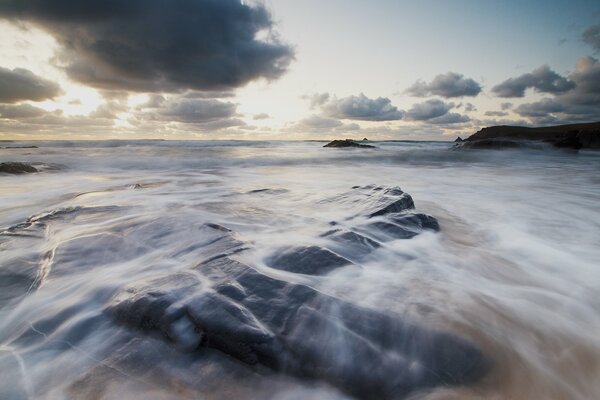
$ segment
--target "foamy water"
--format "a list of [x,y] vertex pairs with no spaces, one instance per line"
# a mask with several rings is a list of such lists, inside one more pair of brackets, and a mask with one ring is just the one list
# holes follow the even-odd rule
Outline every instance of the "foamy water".
[[[36,142],[38,149],[0,149],[0,161],[31,161],[44,172],[19,176],[0,175],[0,392],[9,399],[32,398],[52,399],[71,398],[345,399],[349,396],[323,383],[276,375],[258,375],[233,361],[212,363],[210,356],[187,355],[160,341],[139,336],[136,354],[129,354],[130,332],[107,317],[103,310],[124,286],[201,262],[199,228],[208,222],[233,230],[248,249],[232,257],[277,278],[306,284],[321,292],[369,308],[406,318],[433,329],[450,332],[471,340],[493,361],[487,377],[473,385],[417,392],[410,399],[600,399],[600,154],[592,152],[566,153],[551,150],[453,151],[448,143],[402,142],[377,143],[378,149],[327,149],[319,142],[114,142]],[[390,241],[360,260],[360,265],[341,268],[325,276],[297,276],[272,270],[264,263],[270,254],[289,245],[323,245],[331,221],[345,221],[356,216],[357,203],[346,195],[351,187],[371,184],[400,187],[414,198],[417,210],[437,217],[441,227],[440,233],[427,232],[411,239]],[[33,143],[16,142],[5,145],[20,146]]]

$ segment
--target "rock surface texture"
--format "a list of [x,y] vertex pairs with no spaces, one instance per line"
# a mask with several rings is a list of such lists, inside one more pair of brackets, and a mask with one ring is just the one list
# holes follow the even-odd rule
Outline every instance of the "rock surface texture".
[[[417,389],[474,383],[485,375],[490,363],[473,343],[452,334],[430,330],[402,317],[358,306],[320,292],[307,285],[273,276],[266,270],[237,261],[234,256],[247,248],[231,230],[216,224],[206,224],[199,242],[205,258],[194,266],[128,286],[115,296],[105,311],[113,320],[139,334],[156,337],[185,353],[198,354],[212,349],[261,374],[285,374],[295,378],[322,381],[358,399],[401,399]],[[360,257],[376,250],[385,241],[410,238],[424,231],[436,231],[440,228],[434,217],[414,212],[413,199],[399,188],[369,185],[352,189],[350,193],[362,199],[356,223],[334,223],[334,229],[321,235],[331,249],[314,245],[280,249],[266,259],[267,265],[286,274],[323,275],[359,262]]]

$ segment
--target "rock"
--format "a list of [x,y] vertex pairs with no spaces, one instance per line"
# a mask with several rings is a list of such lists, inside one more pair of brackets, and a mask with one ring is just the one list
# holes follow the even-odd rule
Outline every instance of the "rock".
[[409,239],[414,237],[426,230],[436,232],[440,230],[439,224],[435,218],[426,214],[416,213],[402,214],[390,216],[389,221],[376,221],[357,229],[365,230],[378,239],[382,241],[386,241],[392,239]]
[[323,146],[324,147],[328,147],[343,148],[347,147],[368,148],[375,148],[375,146],[362,144],[358,143],[351,139],[347,139],[343,140],[334,140],[331,142]]
[[365,141],[368,141],[368,139],[366,137],[361,140]]
[[[273,279],[248,266],[226,257],[220,257],[198,265],[188,272],[164,276],[137,287],[130,287],[117,296],[106,312],[119,322],[140,332],[160,337],[187,352],[195,352],[207,348],[216,349],[250,367],[269,370],[305,379],[323,380],[351,395],[363,399],[378,399],[399,398],[417,389],[472,383],[484,376],[489,368],[489,362],[473,344],[457,336],[428,330],[398,317],[359,307],[321,293],[307,286]],[[205,282],[213,282],[209,288]]]
[[312,275],[325,275],[333,270],[352,263],[346,259],[326,249],[315,246],[308,247],[298,247],[289,249],[285,249],[278,254],[268,259],[267,264],[273,268],[298,273]]
[[333,243],[328,246],[342,256],[354,260],[360,260],[373,251],[382,245],[378,242],[357,232],[348,230],[337,229],[325,233],[322,236],[330,239]]
[[432,216],[420,213],[416,214],[405,214],[391,217],[391,220],[396,224],[417,231],[425,230],[429,230],[435,232],[439,232],[440,228],[438,221]]
[[509,126],[496,126],[484,128],[467,138],[463,144],[474,143],[463,148],[497,148],[516,147],[516,145],[507,143],[519,143],[524,142],[527,147],[527,142],[546,142],[560,148],[569,148],[577,150],[581,148],[586,149],[600,149],[600,122],[565,125],[531,128],[527,127]]
[[18,174],[31,173],[35,173],[39,171],[30,164],[18,162],[4,162],[0,164],[0,173]]
[[359,213],[370,218],[387,214],[402,212],[414,209],[414,202],[411,196],[398,187],[390,187],[370,185],[364,186],[353,186],[352,190],[340,196],[345,201],[351,200],[353,207],[357,207],[360,209]]
[[480,139],[482,140],[464,141],[456,144],[454,148],[461,149],[508,149],[523,148],[540,147],[533,145],[528,141],[522,141],[503,139]]
[[460,136],[458,137],[453,141],[456,142],[462,142],[464,141]]

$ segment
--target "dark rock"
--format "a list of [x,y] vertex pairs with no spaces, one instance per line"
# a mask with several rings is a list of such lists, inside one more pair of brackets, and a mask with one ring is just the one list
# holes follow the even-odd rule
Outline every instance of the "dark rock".
[[362,144],[358,143],[355,141],[351,139],[346,139],[344,140],[334,140],[331,142],[323,146],[324,147],[328,147],[343,148],[347,147],[368,148],[375,148],[375,146]]
[[0,173],[18,174],[31,173],[35,173],[39,171],[30,164],[18,162],[5,162],[0,164]]
[[37,146],[7,146],[3,147],[0,148],[4,149],[34,149],[39,147]]
[[[358,398],[365,399],[399,398],[417,389],[472,383],[484,376],[489,367],[488,361],[474,345],[456,336],[424,329],[415,324],[396,317],[356,306],[323,294],[307,286],[276,280],[226,256],[195,266],[191,272],[164,276],[139,287],[131,287],[117,296],[106,312],[118,322],[173,343],[184,351],[196,351],[206,347],[216,349],[246,365],[307,379],[323,380]],[[212,287],[205,287],[207,281],[213,282]]]
[[354,260],[360,260],[382,245],[380,243],[372,239],[354,231],[338,229],[324,233],[321,237],[326,237],[334,243],[328,246],[342,256]]
[[419,232],[416,232],[412,229],[394,224],[389,222],[379,221],[366,225],[366,227],[371,234],[375,236],[380,240],[385,241],[392,239],[409,239],[419,234]]
[[[532,128],[515,126],[496,126],[484,128],[469,137],[465,142],[480,142],[488,140],[497,140],[518,142],[537,141],[553,144],[557,147],[577,149],[581,148],[586,149],[600,149],[600,122],[565,125]],[[484,148],[475,146],[466,146],[465,148]],[[489,148],[502,148],[500,147],[486,147]]]
[[367,141],[369,140],[365,137],[364,139],[363,137],[363,141]]
[[565,137],[554,142],[553,146],[558,148],[578,150],[584,147],[576,133],[575,134],[571,133]]
[[439,224],[434,217],[424,214],[410,213],[412,214],[402,214],[391,216],[388,221],[378,221],[359,228],[365,230],[378,239],[384,241],[392,239],[410,239],[426,230],[437,232],[440,229]]
[[391,219],[394,223],[399,225],[405,227],[416,230],[430,230],[436,232],[440,231],[440,227],[438,221],[432,216],[420,213],[416,214],[404,214],[392,217]]
[[483,140],[464,141],[456,144],[454,148],[461,149],[512,149],[519,148],[536,147],[527,142],[519,141],[515,140],[499,139],[481,139]]
[[462,142],[464,141],[460,136],[456,138],[454,142]]
[[405,193],[399,195],[395,194],[391,195],[394,197],[391,202],[368,216],[371,217],[379,216],[392,213],[396,213],[414,209],[414,202],[411,196]]
[[273,268],[291,272],[312,275],[325,275],[333,270],[352,263],[346,259],[326,249],[315,246],[300,247],[283,250],[278,254],[268,259],[267,264]]

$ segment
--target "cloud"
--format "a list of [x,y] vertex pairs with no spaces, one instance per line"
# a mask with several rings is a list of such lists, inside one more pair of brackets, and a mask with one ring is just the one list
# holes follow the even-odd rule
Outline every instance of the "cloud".
[[237,0],[134,0],[120,1],[116,0],[98,1],[64,0],[43,1],[35,0],[6,0],[0,2],[0,18],[28,22],[40,26],[52,34],[61,46],[58,58],[72,79],[100,89],[151,92],[173,92],[191,89],[202,91],[218,91],[234,89],[258,78],[275,79],[283,74],[294,57],[292,48],[279,40],[273,31],[274,25],[269,12],[260,4],[247,5]]
[[166,121],[186,123],[205,123],[228,119],[232,118],[236,116],[236,104],[229,102],[225,102],[213,99],[191,99],[183,97],[176,97],[164,101],[158,108],[153,110],[149,113],[145,114],[146,118]]
[[575,70],[569,75],[569,79],[575,84],[575,88],[565,93],[556,95],[552,98],[545,98],[537,102],[522,104],[513,110],[518,114],[529,119],[534,123],[539,124],[585,122],[600,120],[600,62],[593,57],[587,56],[577,60]]
[[29,70],[21,68],[17,68],[12,70],[0,67],[0,103],[14,103],[27,100],[34,101],[40,101],[52,98],[62,93],[58,84],[44,79],[34,74]]
[[431,99],[420,103],[414,104],[411,109],[406,112],[407,119],[417,121],[424,121],[443,116],[451,109],[454,107],[454,103],[446,103],[441,100],[437,99]]
[[260,120],[269,119],[270,117],[270,115],[266,113],[260,113],[253,116],[254,121],[255,120]]
[[600,62],[595,57],[588,56],[577,59],[576,68],[568,77],[576,84],[576,89],[561,96],[561,100],[567,104],[580,105],[593,105],[600,106]]
[[485,114],[485,116],[493,116],[498,117],[507,116],[508,114],[507,112],[503,111],[487,111],[483,114]]
[[0,119],[19,119],[34,118],[39,117],[46,114],[47,112],[46,110],[26,104],[20,104],[16,105],[8,104],[0,104]]
[[499,97],[507,98],[516,97],[524,97],[526,88],[532,88],[539,92],[543,93],[556,94],[563,93],[572,89],[575,87],[575,82],[561,76],[545,65],[540,67],[529,73],[524,74],[518,77],[508,79],[491,89]]
[[511,109],[513,106],[514,105],[510,102],[505,102],[501,103],[501,108],[503,111]]
[[391,100],[388,98],[380,97],[373,99],[367,97],[362,93],[357,96],[354,95],[343,98],[332,97],[327,94],[317,95],[311,99],[311,105],[319,106],[323,112],[325,116],[333,118],[344,119],[368,121],[384,121],[401,120],[404,113],[395,106],[391,104]]
[[471,103],[466,103],[464,106],[465,112],[470,112],[477,111],[477,108]]
[[317,108],[324,104],[328,101],[330,97],[329,93],[318,93],[311,95],[301,96],[301,98],[310,100],[309,101],[311,110],[312,109]]
[[405,91],[416,97],[425,97],[435,95],[447,98],[470,96],[473,97],[478,95],[482,89],[478,83],[472,79],[463,77],[464,75],[452,72],[448,72],[447,74],[438,75],[429,83],[422,81],[418,81]]
[[471,120],[468,116],[457,113],[446,113],[444,115],[427,120],[428,123],[440,125],[449,125],[469,122]]
[[319,133],[338,132],[355,131],[361,129],[359,125],[355,123],[346,124],[338,119],[326,117],[318,115],[312,115],[299,121],[288,128],[287,131],[303,133],[305,132],[312,133]]
[[596,52],[600,52],[600,24],[591,26],[585,30],[582,34],[582,40],[586,43],[590,45]]

